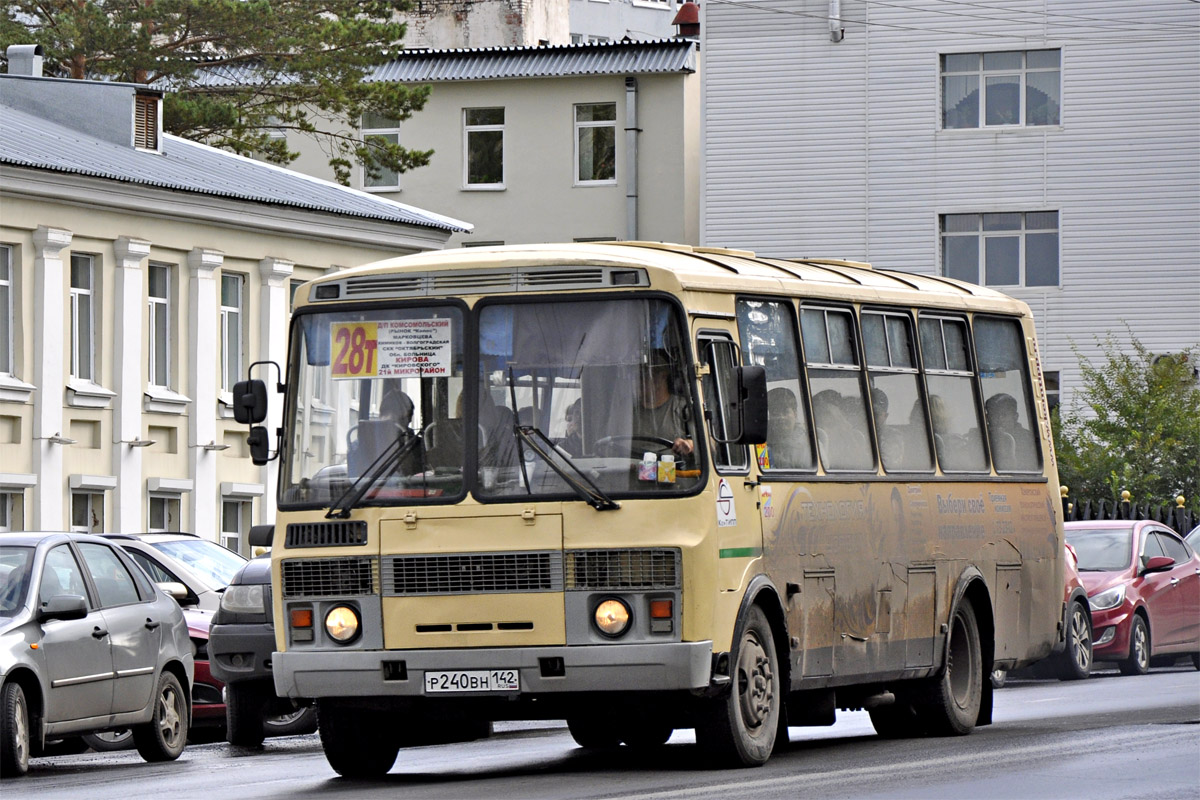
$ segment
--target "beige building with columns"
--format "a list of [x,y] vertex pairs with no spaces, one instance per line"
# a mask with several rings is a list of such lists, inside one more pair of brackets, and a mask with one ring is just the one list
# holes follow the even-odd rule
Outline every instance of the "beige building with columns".
[[[0,530],[190,531],[243,551],[249,526],[272,520],[275,464],[256,468],[245,447],[246,428],[233,421],[230,389],[255,361],[284,361],[292,290],[303,281],[335,269],[444,246],[451,234],[471,229],[466,223],[162,134],[160,93],[139,85],[41,78],[40,59],[32,47],[10,56],[10,74],[0,76]],[[278,426],[283,403],[276,401],[268,425]],[[263,367],[256,375],[272,383],[279,378]]]

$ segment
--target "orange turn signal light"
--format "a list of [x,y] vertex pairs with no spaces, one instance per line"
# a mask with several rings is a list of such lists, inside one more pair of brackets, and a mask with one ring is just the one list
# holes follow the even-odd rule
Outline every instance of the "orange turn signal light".
[[311,609],[291,609],[290,614],[291,624],[293,628],[311,628],[313,625],[313,613]]
[[673,615],[673,601],[669,599],[663,600],[650,600],[650,617],[653,619],[671,619]]

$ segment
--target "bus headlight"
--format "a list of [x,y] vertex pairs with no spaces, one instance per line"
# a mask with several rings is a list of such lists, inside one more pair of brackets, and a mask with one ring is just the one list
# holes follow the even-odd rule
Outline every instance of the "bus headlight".
[[611,598],[603,601],[597,605],[594,614],[594,623],[600,632],[607,636],[618,637],[622,635],[628,630],[631,620],[631,614],[629,606],[622,600],[615,598]]
[[336,642],[345,644],[354,640],[358,635],[360,626],[357,611],[347,606],[336,606],[326,614],[324,623],[327,634]]

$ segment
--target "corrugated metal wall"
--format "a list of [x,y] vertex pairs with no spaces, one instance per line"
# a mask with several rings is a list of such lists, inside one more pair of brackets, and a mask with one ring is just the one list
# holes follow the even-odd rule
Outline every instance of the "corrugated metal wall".
[[[817,255],[866,259],[882,266],[929,273],[939,270],[939,213],[1056,210],[1060,212],[1061,288],[1005,290],[1030,303],[1038,319],[1045,369],[1061,371],[1068,390],[1079,378],[1072,342],[1094,355],[1093,338],[1112,330],[1125,337],[1124,321],[1151,350],[1165,353],[1200,341],[1200,4],[1183,0],[1131,4],[1122,0],[1009,0],[1001,8],[923,0],[898,5],[842,0],[845,39],[830,41],[827,0],[708,0],[703,7],[704,173],[702,183],[702,242],[786,256]],[[997,130],[940,130],[939,61],[940,53],[1062,48],[1062,126]]]

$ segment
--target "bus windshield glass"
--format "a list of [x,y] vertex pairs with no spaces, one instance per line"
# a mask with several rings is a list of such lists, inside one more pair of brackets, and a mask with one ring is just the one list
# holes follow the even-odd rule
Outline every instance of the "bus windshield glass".
[[[477,493],[486,498],[562,495],[573,491],[563,473],[583,475],[605,494],[676,493],[694,488],[700,478],[694,405],[687,378],[684,333],[670,303],[651,299],[611,299],[602,301],[544,302],[485,305],[479,312],[480,338]],[[553,453],[535,446],[539,441],[553,443]],[[569,470],[555,469],[546,461],[565,462]],[[514,422],[526,435],[514,434]]]

